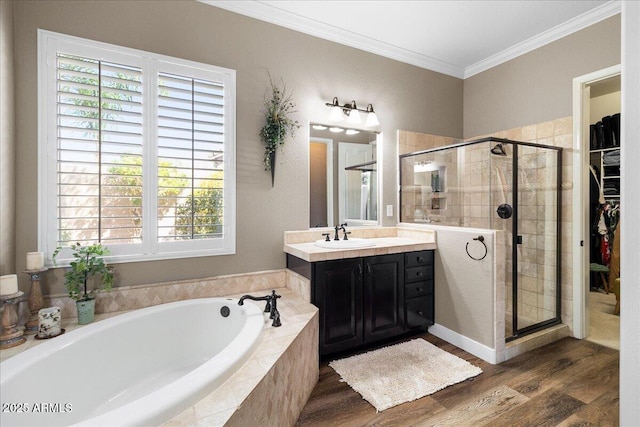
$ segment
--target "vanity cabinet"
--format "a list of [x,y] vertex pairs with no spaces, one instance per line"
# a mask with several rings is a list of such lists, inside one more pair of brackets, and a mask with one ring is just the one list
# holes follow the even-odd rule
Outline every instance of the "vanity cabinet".
[[407,329],[421,328],[430,326],[434,324],[434,251],[419,251],[405,254],[405,293],[404,310],[405,324]]
[[363,342],[363,306],[362,295],[363,291],[362,280],[362,258],[349,259],[314,263],[315,269],[312,282],[312,302],[318,307],[320,319],[319,323],[320,355],[355,347]]
[[[397,336],[410,331],[433,325],[434,303],[433,280],[433,251],[414,252],[326,261],[310,263],[311,295],[312,301],[319,309],[320,322],[319,345],[321,355],[354,349],[372,343]],[[288,266],[295,267],[296,261],[288,258]]]

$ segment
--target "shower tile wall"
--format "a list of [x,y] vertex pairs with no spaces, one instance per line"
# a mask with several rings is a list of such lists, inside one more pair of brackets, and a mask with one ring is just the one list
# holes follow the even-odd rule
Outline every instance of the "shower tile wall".
[[[432,222],[441,225],[451,225],[458,226],[462,213],[462,196],[458,189],[458,166],[457,155],[455,151],[443,153],[435,153],[429,156],[429,160],[435,160],[447,168],[447,180],[441,193],[428,193],[422,190],[422,186],[414,182],[414,158],[402,163],[402,174],[403,178],[402,189],[403,194],[401,210],[403,222],[413,222],[417,223]],[[446,146],[462,142],[461,139],[403,131],[398,131],[398,151],[399,155],[437,147]]]
[[[556,201],[552,191],[540,191],[550,184],[555,185],[555,176],[546,169],[553,161],[553,154],[547,154],[540,150],[536,153],[526,147],[520,146],[520,224],[525,243],[518,248],[522,277],[518,301],[520,327],[552,317],[555,309],[555,289],[554,282],[556,251],[555,243],[556,225],[554,218],[547,217],[553,214]],[[464,154],[448,160],[447,165],[450,179],[446,188],[447,208],[439,211],[436,217],[445,225],[460,225],[466,227],[503,229],[502,225],[491,220],[495,217],[495,207],[501,203],[504,197],[502,186],[511,191],[511,173],[501,161],[511,165],[511,157],[493,156],[486,155],[491,147],[487,143],[464,148]],[[562,203],[561,224],[562,235],[561,286],[561,310],[563,323],[572,326],[572,188],[572,117],[559,119],[469,138],[473,140],[489,136],[527,142],[563,147]],[[462,141],[452,138],[401,131],[398,134],[399,154],[454,144]],[[507,337],[511,332],[512,299],[511,266],[511,233],[505,231],[506,247],[506,263],[496,263],[506,267],[505,296]],[[420,211],[421,196],[418,189],[406,185],[406,180],[402,188],[403,193],[402,220],[412,222]],[[404,165],[403,179],[414,171],[408,169],[413,165]],[[510,172],[500,175],[492,171],[503,170]],[[461,186],[457,185],[456,179],[460,180]],[[507,145],[508,155],[511,148]]]
[[[554,317],[555,309],[555,285],[554,281],[556,265],[556,230],[555,211],[556,201],[554,191],[544,191],[555,186],[556,176],[548,171],[555,168],[555,156],[542,150],[521,146],[519,154],[520,166],[519,183],[520,219],[520,231],[525,242],[519,246],[519,254],[521,280],[518,297],[519,328]],[[561,308],[562,322],[572,327],[573,316],[572,309],[572,207],[573,175],[572,158],[573,151],[572,117],[559,119],[496,133],[491,136],[559,147],[563,147],[561,234]],[[505,243],[507,256],[505,290],[507,319],[511,319],[512,313],[512,259],[511,233],[505,233]],[[510,333],[510,324],[507,320],[507,337]]]

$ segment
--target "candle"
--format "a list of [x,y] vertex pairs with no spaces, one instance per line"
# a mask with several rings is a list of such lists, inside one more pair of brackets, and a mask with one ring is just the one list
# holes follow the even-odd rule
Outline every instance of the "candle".
[[39,310],[38,315],[39,322],[38,335],[39,338],[49,338],[57,336],[61,333],[61,311],[60,307],[54,306],[53,307],[45,308]]
[[29,252],[27,254],[26,265],[26,269],[30,271],[43,269],[44,265],[44,252]]
[[17,275],[13,274],[9,275],[0,276],[0,295],[10,295],[14,294],[18,292],[18,284]]

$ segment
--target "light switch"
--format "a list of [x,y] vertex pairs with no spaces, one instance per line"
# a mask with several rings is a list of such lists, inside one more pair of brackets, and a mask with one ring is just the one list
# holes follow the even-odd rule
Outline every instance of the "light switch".
[[393,205],[387,205],[386,208],[386,213],[387,217],[392,217],[393,215]]

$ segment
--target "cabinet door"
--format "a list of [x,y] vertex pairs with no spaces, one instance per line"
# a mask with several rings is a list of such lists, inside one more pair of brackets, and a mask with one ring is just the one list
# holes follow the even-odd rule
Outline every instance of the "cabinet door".
[[361,258],[336,261],[329,261],[317,263],[315,273],[315,300],[319,310],[320,319],[319,326],[320,354],[322,355],[348,349],[362,344],[363,340],[362,317],[362,262]]
[[407,300],[405,305],[406,313],[406,320],[407,328],[410,329],[430,326],[434,324],[434,303],[433,294],[427,295]]
[[376,340],[391,337],[404,332],[404,288],[403,277],[404,259],[402,254],[396,254],[364,258],[364,336],[365,342],[371,342]]

